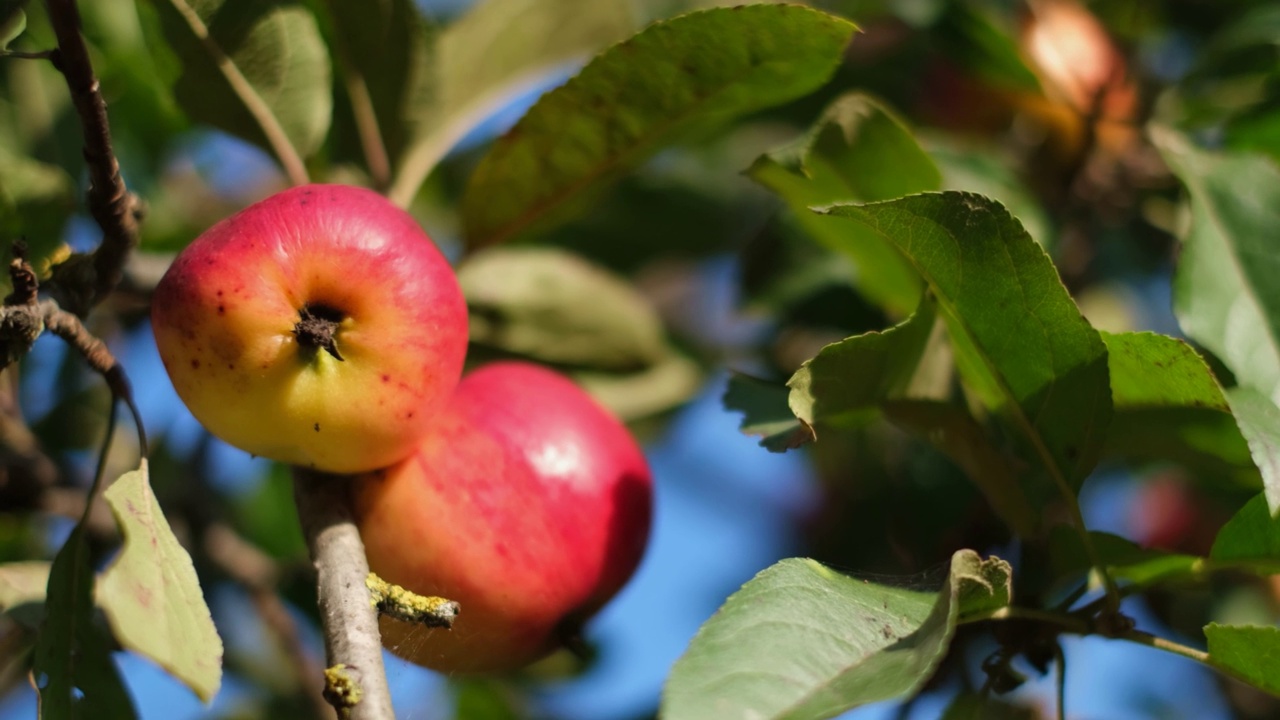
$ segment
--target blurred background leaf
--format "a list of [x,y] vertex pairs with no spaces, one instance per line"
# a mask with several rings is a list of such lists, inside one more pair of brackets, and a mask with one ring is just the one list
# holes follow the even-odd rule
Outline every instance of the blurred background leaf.
[[711,9],[656,24],[593,60],[567,84],[544,95],[509,133],[500,138],[472,174],[461,210],[469,244],[482,246],[504,241],[538,225],[551,222],[556,215],[676,137],[725,123],[738,115],[787,101],[811,91],[828,79],[855,27],[846,21],[798,6],[759,5],[733,10]]

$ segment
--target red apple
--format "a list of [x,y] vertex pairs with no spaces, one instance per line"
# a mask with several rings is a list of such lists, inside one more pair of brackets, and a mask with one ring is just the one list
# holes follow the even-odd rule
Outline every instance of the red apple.
[[255,455],[335,473],[357,473],[384,467],[408,457],[459,380],[467,339],[466,307],[449,263],[411,217],[371,190],[335,185],[312,185],[289,189],[249,207],[207,230],[178,256],[156,289],[151,316],[158,349],[177,392],[197,419],[214,435]]
[[512,670],[548,654],[624,585],[640,561],[648,536],[652,497],[651,476],[642,453],[624,426],[568,379],[532,364],[509,362],[486,366],[463,378],[448,409],[409,460],[361,478],[355,485],[355,505],[371,568],[385,579],[421,594],[443,596],[460,603],[462,610],[451,631],[419,629],[385,617],[381,623],[386,646],[409,660],[440,671],[467,673]]

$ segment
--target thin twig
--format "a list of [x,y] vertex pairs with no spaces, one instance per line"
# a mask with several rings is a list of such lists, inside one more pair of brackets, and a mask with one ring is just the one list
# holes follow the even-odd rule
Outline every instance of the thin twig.
[[294,489],[299,518],[318,577],[318,605],[324,633],[328,668],[326,672],[326,699],[338,710],[340,717],[356,720],[393,720],[394,716],[382,658],[382,649],[377,615],[365,584],[369,571],[362,541],[351,514],[348,490],[350,478],[313,472],[294,468]]
[[86,495],[85,506],[77,522],[77,530],[87,527],[91,515],[98,495],[101,491],[107,465],[107,461],[117,424],[116,417],[116,410],[118,399],[113,396],[109,411],[106,431],[92,483]]
[[437,628],[451,628],[460,610],[458,603],[436,596],[422,596],[393,583],[388,582],[371,572],[366,579],[366,585],[379,614],[394,618],[402,622],[416,624]]
[[1073,614],[1061,614],[1051,611],[1007,606],[992,611],[961,618],[960,624],[988,621],[1025,620],[1053,625],[1067,633],[1083,636],[1096,635],[1133,642],[1175,654],[1204,663],[1208,662],[1209,656],[1206,652],[1142,631],[1131,628],[1117,630]]
[[54,54],[55,50],[30,51],[6,50],[0,52],[0,58],[6,57],[18,59],[48,60],[52,58]]
[[[335,38],[336,48],[358,135],[370,174],[374,189],[385,193],[391,182],[390,162],[377,115],[365,76],[352,59],[352,52],[340,31]],[[330,18],[339,18],[333,3],[340,0],[329,0]]]
[[102,374],[115,398],[125,403],[133,416],[143,458],[148,454],[146,435],[138,408],[135,403],[131,387],[124,370],[103,342],[88,332],[78,317],[62,309],[52,300],[45,300],[38,303],[46,329],[68,342],[81,354],[92,368]]
[[104,233],[102,242],[91,258],[94,271],[93,289],[88,306],[70,308],[81,315],[111,292],[120,280],[126,260],[138,243],[137,211],[139,202],[127,189],[121,177],[119,164],[113,152],[105,102],[100,92],[99,83],[92,68],[87,48],[80,31],[81,23],[76,0],[44,0],[58,43],[58,48],[52,59],[65,78],[83,130],[84,140],[83,152],[87,165],[90,183],[87,195],[88,209]]
[[1207,664],[1209,660],[1209,654],[1176,642],[1135,629],[1118,636],[1122,639],[1155,648]]
[[365,78],[352,63],[348,62],[344,66],[345,84],[351,104],[357,131],[373,184],[374,189],[384,193],[390,185],[390,161],[382,138],[379,124]]
[[207,26],[194,9],[184,0],[170,0],[173,6],[183,18],[191,31],[202,45],[234,92],[258,125],[293,185],[302,185],[310,182],[304,162],[276,117],[263,99],[234,62],[211,35]]

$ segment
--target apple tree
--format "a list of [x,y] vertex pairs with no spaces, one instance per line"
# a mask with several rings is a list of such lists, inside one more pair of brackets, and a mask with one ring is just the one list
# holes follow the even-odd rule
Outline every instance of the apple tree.
[[[1266,1],[828,0],[735,3],[698,0],[0,0],[0,235],[9,265],[0,322],[0,717],[174,717],[161,688],[178,683],[207,717],[714,718],[947,717],[1277,717],[1280,699],[1280,8]],[[751,486],[741,476],[783,462],[803,480]],[[620,699],[607,707],[554,700],[588,685]],[[436,669],[420,698],[396,657]],[[674,462],[659,449],[706,439],[695,461]],[[1132,648],[1141,659],[1114,673],[1085,673]],[[696,632],[679,630],[677,611],[706,601]],[[635,651],[658,637],[674,637],[674,654]],[[1185,683],[1142,672],[1169,659]],[[228,315],[257,338],[223,333]],[[731,517],[738,543],[714,542]]]

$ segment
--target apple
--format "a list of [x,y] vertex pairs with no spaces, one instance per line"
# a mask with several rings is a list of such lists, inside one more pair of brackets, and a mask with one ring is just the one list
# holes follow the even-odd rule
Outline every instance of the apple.
[[643,555],[650,524],[653,482],[644,456],[626,428],[569,379],[530,363],[505,362],[488,365],[464,377],[450,403],[411,459],[360,478],[353,486],[353,504],[372,570],[387,580],[424,595],[441,595],[462,605],[451,631],[424,629],[383,617],[383,641],[393,652],[420,665],[455,674],[514,670],[547,654],[571,636],[628,581]]
[[307,185],[276,194],[211,227],[177,256],[157,287],[152,305],[152,324],[159,352],[177,393],[199,421],[215,436],[252,454],[332,473],[359,473],[390,465],[409,456],[460,378],[467,342],[466,306],[450,265],[413,218],[371,190],[337,185]]

